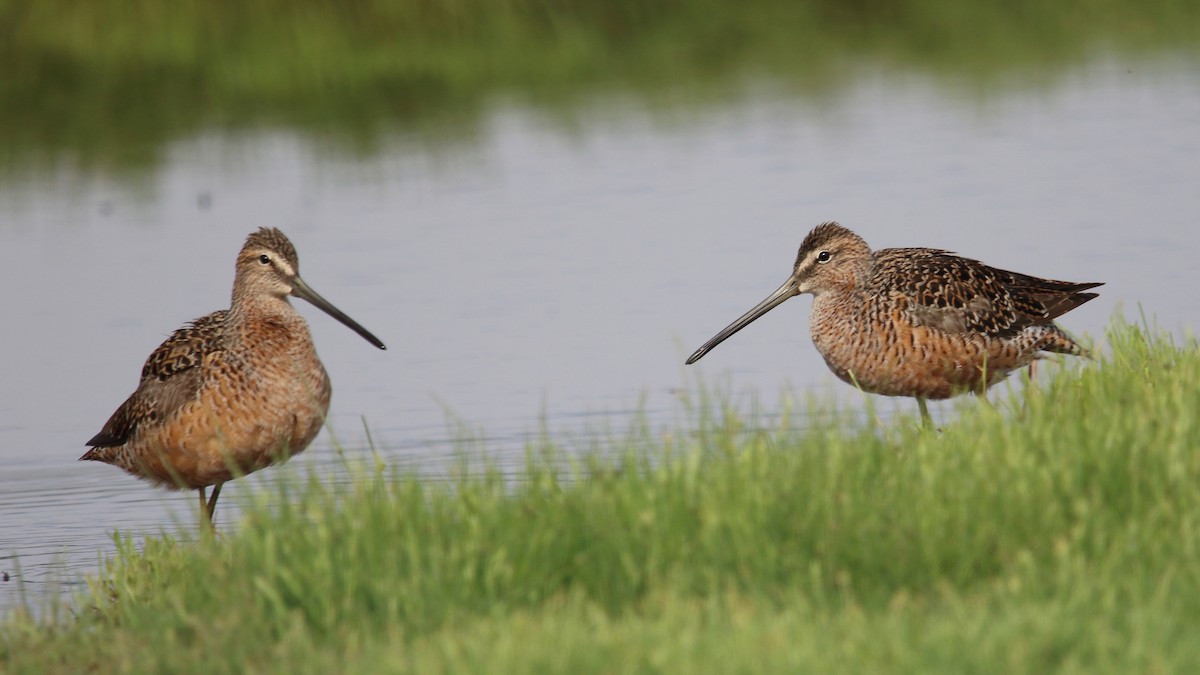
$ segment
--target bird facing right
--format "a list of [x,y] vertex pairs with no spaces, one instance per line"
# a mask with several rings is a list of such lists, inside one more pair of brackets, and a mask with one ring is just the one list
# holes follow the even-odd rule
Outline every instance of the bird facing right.
[[872,251],[863,239],[838,223],[828,222],[815,227],[802,242],[790,278],[772,294],[696,350],[686,362],[691,365],[723,341],[790,297],[810,292],[814,297],[810,318],[810,332],[814,345],[837,377],[870,393],[916,397],[925,423],[930,423],[925,399],[943,399],[967,392],[981,393],[1016,370],[1031,364],[1046,352],[1086,356],[1086,351],[1054,323],[1055,318],[1098,296],[1085,291],[1103,283],[1077,283],[1045,279],[994,268],[944,250],[927,248],[897,248]]
[[[197,489],[203,521],[210,525],[222,484],[303,451],[320,431],[331,400],[331,381],[316,353],[306,322],[287,299],[301,297],[350,328],[380,350],[386,348],[380,340],[314,291],[299,275],[299,260],[294,246],[280,230],[263,227],[249,236],[238,256],[230,308],[210,313],[175,331],[145,362],[138,387],[86,444],[92,447],[80,459],[109,463],[163,487]],[[210,498],[204,496],[207,486],[214,487]]]

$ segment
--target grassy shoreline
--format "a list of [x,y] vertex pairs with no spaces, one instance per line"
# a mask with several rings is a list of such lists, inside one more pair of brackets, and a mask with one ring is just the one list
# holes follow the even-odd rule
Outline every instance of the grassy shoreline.
[[923,433],[908,419],[871,429],[834,420],[805,432],[747,432],[735,417],[699,419],[693,429],[662,437],[633,433],[619,456],[564,466],[552,447],[533,452],[521,481],[471,471],[449,486],[364,468],[351,483],[282,479],[215,542],[172,539],[120,540],[119,552],[81,600],[79,616],[9,617],[0,628],[0,672],[328,672],[332,671],[445,672],[777,672],[1189,672],[1200,666],[1200,650],[1191,638],[1200,626],[1200,419],[1200,350],[1135,327],[1117,325],[1108,338],[1113,350],[1096,363],[1065,370],[1021,399],[1001,400],[998,411],[970,405],[939,434]]
[[0,0],[0,159],[0,168],[63,163],[131,169],[155,166],[166,143],[210,129],[240,130],[271,126],[339,140],[348,148],[367,152],[396,130],[443,137],[471,134],[488,102],[500,94],[564,112],[598,92],[619,91],[651,105],[690,104],[733,96],[748,76],[812,96],[837,89],[855,68],[922,74],[968,89],[985,89],[1012,77],[1050,80],[1098,54],[1116,53],[1125,58],[1171,50],[1193,50],[1200,41],[1200,6],[1184,0],[1087,0],[947,3],[911,0],[896,3],[764,0],[733,3],[705,0],[454,1],[389,0],[238,3],[232,1],[157,3],[124,1]]

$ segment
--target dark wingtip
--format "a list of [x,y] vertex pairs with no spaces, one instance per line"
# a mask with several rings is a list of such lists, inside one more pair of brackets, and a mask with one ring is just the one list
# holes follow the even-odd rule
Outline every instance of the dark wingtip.
[[90,446],[93,450],[97,448],[117,446],[125,443],[127,439],[117,437],[102,431],[94,436],[83,445]]
[[1099,293],[1079,292],[1080,289],[1093,288],[1103,284],[1100,283],[1092,283],[1088,284],[1081,284],[1072,288],[1069,294],[1045,300],[1046,320],[1053,320],[1098,297]]
[[1067,305],[1059,315],[1064,314],[1098,297],[1099,293],[1091,293],[1077,292],[1072,294],[1066,299]]

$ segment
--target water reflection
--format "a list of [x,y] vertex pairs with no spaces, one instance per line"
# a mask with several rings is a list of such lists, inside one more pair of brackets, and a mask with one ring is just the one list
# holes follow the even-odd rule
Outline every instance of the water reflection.
[[[453,456],[456,419],[487,439],[476,446],[511,467],[542,426],[586,440],[589,428],[627,429],[630,412],[642,408],[652,427],[669,426],[680,414],[675,393],[696,373],[742,392],[757,391],[768,410],[781,388],[831,393],[858,405],[859,395],[835,382],[807,338],[806,301],[769,314],[693,371],[681,365],[689,349],[780,281],[806,231],[821,220],[840,219],[876,247],[934,245],[1034,274],[1106,281],[1102,296],[1062,321],[1071,332],[1100,335],[1115,307],[1140,308],[1174,330],[1195,326],[1200,313],[1194,257],[1200,194],[1195,188],[1195,159],[1200,153],[1200,89],[1187,62],[1097,64],[1057,89],[1016,93],[981,104],[952,100],[920,80],[864,79],[820,106],[762,90],[739,104],[703,110],[669,123],[622,102],[600,102],[570,132],[521,107],[493,108],[476,145],[434,154],[403,145],[369,162],[337,158],[288,134],[206,135],[171,147],[162,170],[131,184],[122,178],[40,175],[0,187],[0,274],[8,323],[0,338],[6,383],[0,397],[0,555],[20,555],[20,578],[0,585],[0,607],[12,606],[20,587],[39,595],[57,576],[73,582],[108,550],[113,527],[140,535],[194,525],[191,495],[154,491],[110,467],[76,462],[84,442],[134,387],[142,360],[177,325],[228,303],[234,255],[247,233],[264,224],[284,228],[303,255],[303,271],[390,346],[387,352],[364,349],[359,338],[309,307],[301,306],[335,386],[329,427],[303,458],[317,464],[338,462],[331,437],[354,449],[365,445],[364,419],[385,461],[443,477]],[[259,483],[249,479],[227,486],[229,507]],[[910,401],[878,400],[881,409],[912,413]],[[0,570],[15,572],[11,558],[0,558]]]
[[737,3],[607,0],[561,3],[467,0],[451,3],[309,3],[284,17],[268,6],[181,5],[169,14],[130,3],[100,1],[72,7],[69,21],[55,7],[36,0],[14,0],[7,5],[5,39],[0,45],[6,68],[0,87],[0,173],[37,164],[152,174],[171,160],[171,145],[211,127],[249,129],[277,126],[365,155],[374,155],[397,125],[437,144],[485,132],[496,96],[515,97],[558,119],[569,120],[593,98],[626,91],[650,105],[678,113],[735,98],[748,73],[769,76],[772,85],[809,99],[833,95],[864,70],[899,79],[917,72],[953,90],[983,92],[1059,82],[1103,49],[1128,58],[1153,50],[1195,50],[1200,13],[1192,3],[1169,0],[962,1],[952,8],[919,0],[876,2],[749,0]]

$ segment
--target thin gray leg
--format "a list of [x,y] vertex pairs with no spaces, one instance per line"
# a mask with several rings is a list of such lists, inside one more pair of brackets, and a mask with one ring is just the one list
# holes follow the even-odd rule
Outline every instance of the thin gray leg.
[[213,486],[213,490],[205,508],[208,521],[211,526],[216,505],[223,483],[217,483]]

